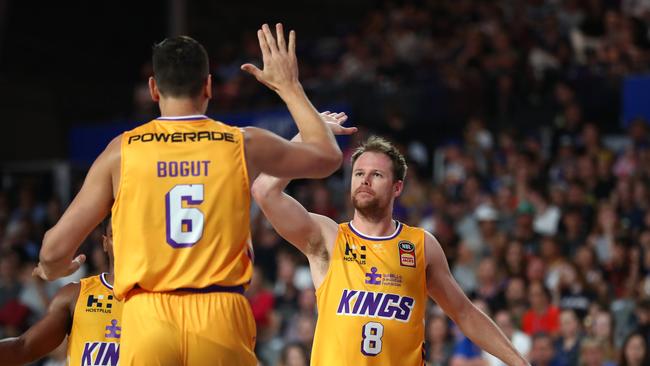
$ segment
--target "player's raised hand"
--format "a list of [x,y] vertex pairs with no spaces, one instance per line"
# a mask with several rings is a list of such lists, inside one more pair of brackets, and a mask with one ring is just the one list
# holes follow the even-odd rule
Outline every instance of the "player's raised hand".
[[253,64],[248,63],[241,66],[241,69],[252,75],[259,81],[271,89],[280,94],[287,88],[294,86],[298,83],[298,69],[297,60],[295,52],[295,31],[290,30],[288,44],[285,40],[284,32],[282,24],[278,23],[276,27],[275,37],[267,24],[264,24],[257,32],[258,40],[262,54],[263,64],[263,69],[261,70]]
[[56,279],[70,275],[77,271],[80,267],[86,260],[86,257],[83,253],[72,260],[68,266],[60,271],[53,272],[51,271],[46,272],[40,262],[34,269],[32,275],[40,278],[47,281],[51,281]]
[[331,130],[334,135],[350,135],[357,132],[357,127],[343,127],[342,125],[347,121],[348,117],[344,112],[337,113],[333,112],[326,111],[319,114],[326,123],[327,127]]

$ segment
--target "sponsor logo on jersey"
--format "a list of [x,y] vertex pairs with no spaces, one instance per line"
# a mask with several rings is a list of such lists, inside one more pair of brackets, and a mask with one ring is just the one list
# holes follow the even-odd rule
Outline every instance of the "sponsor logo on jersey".
[[85,342],[80,364],[82,366],[117,366],[119,361],[119,343],[111,342]]
[[365,273],[366,280],[365,278],[365,283],[371,285],[399,286],[401,286],[402,282],[402,276],[398,274],[384,273],[377,273],[378,271],[377,267],[372,267],[370,272]]
[[224,141],[232,143],[236,142],[234,135],[232,133],[209,131],[202,131],[198,132],[186,132],[164,133],[145,133],[137,135],[131,135],[128,139],[128,144],[139,142],[144,143],[153,142],[176,143],[196,142],[207,141]]
[[338,315],[351,316],[362,316],[371,318],[392,319],[404,322],[408,322],[412,312],[415,302],[414,298],[389,293],[353,290],[349,289],[344,289],[342,293],[337,312]]
[[106,297],[103,295],[92,295],[92,294],[88,296],[85,311],[92,313],[100,313],[111,314],[112,310],[114,295],[107,295]]
[[400,241],[398,244],[399,255],[400,259],[400,265],[408,267],[416,267],[416,261],[415,248],[414,244],[408,241]]
[[349,244],[346,240],[345,247],[344,260],[349,262],[354,261],[360,264],[366,264],[366,246],[364,245]]

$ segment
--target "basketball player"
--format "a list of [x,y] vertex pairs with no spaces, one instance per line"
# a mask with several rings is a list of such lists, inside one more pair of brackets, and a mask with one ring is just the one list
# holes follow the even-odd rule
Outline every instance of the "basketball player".
[[41,320],[19,337],[0,340],[0,365],[20,365],[32,362],[45,356],[57,348],[68,334],[67,356],[68,366],[92,365],[118,366],[121,331],[121,316],[123,304],[113,296],[113,253],[112,230],[109,219],[107,221],[103,238],[103,249],[108,255],[110,272],[81,279],[80,282],[71,283],[61,288],[53,298],[46,314]]
[[93,164],[80,191],[57,224],[46,233],[36,274],[46,279],[58,278],[76,270],[84,257],[72,257],[92,227],[112,208],[112,220],[115,238],[115,295],[125,300],[120,365],[257,365],[254,353],[255,328],[250,306],[242,294],[251,277],[252,271],[249,225],[250,183],[261,172],[283,177],[324,177],[336,170],[341,164],[341,153],[331,132],[306,96],[299,81],[295,47],[295,34],[292,30],[286,43],[281,23],[276,25],[276,36],[266,24],[257,32],[263,58],[263,70],[247,63],[241,67],[277,93],[286,104],[305,140],[301,142],[290,142],[259,128],[235,128],[204,116],[212,91],[207,52],[197,41],[185,36],[171,38],[153,46],[153,77],[148,80],[151,96],[160,105],[161,117],[116,137]]
[[[311,366],[328,365],[423,365],[424,319],[428,293],[474,342],[510,365],[525,365],[525,361],[494,323],[468,300],[451,275],[444,253],[435,238],[423,229],[405,225],[392,218],[393,204],[402,191],[406,172],[406,161],[394,146],[380,138],[372,137],[352,155],[351,197],[355,210],[353,220],[339,225],[327,217],[307,212],[301,204],[283,192],[290,180],[261,175],[253,184],[253,196],[278,233],[304,253],[308,258],[317,297],[318,317],[311,359]],[[349,133],[334,123],[330,123],[335,133]],[[328,116],[341,123],[347,118],[338,114]]]

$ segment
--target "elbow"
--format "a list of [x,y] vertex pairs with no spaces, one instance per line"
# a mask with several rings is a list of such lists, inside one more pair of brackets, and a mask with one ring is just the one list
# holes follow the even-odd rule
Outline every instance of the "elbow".
[[323,178],[329,176],[338,170],[341,166],[343,159],[341,150],[340,150],[337,145],[334,151],[325,155],[321,158],[319,163],[320,171],[321,175],[316,178]]
[[47,231],[44,236],[43,240],[43,244],[41,250],[39,254],[39,260],[42,264],[46,265],[58,262],[62,259],[62,255],[58,249],[57,251],[58,246],[55,241],[56,236],[53,231],[55,229],[53,228]]
[[268,190],[264,183],[258,178],[253,184],[251,187],[251,194],[256,202],[261,206],[265,201],[265,200],[268,196]]

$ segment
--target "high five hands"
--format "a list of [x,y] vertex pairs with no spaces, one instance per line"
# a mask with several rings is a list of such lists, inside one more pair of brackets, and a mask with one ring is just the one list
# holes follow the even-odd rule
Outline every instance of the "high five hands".
[[257,35],[262,55],[263,65],[263,69],[261,70],[253,64],[247,63],[241,66],[242,70],[247,72],[252,75],[259,81],[279,94],[288,88],[294,87],[299,83],[298,78],[298,67],[295,49],[296,38],[295,31],[291,30],[289,33],[288,45],[285,40],[283,25],[279,22],[276,26],[276,37],[266,23],[257,31]]

